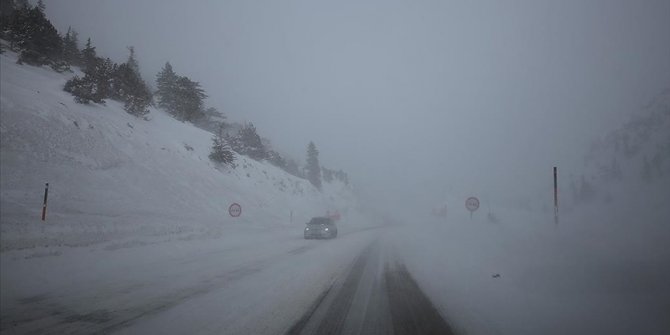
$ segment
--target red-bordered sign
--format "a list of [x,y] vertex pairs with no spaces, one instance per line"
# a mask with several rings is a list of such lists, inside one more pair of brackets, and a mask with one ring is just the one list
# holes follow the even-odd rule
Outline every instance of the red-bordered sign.
[[241,206],[237,203],[234,203],[229,206],[229,212],[230,216],[234,217],[238,217],[241,215],[242,211],[242,210]]
[[478,198],[474,197],[470,197],[466,199],[465,205],[467,209],[471,212],[472,212],[476,211],[479,207],[480,206],[480,202]]

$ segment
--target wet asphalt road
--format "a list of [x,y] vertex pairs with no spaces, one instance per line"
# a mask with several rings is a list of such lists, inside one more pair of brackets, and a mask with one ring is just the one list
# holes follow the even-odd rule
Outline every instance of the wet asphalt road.
[[365,249],[356,260],[344,279],[334,283],[317,298],[310,309],[288,330],[287,335],[308,334],[392,334],[400,335],[409,334],[454,334],[449,324],[445,321],[422,291],[403,264],[394,261],[385,254],[382,244],[375,242]]

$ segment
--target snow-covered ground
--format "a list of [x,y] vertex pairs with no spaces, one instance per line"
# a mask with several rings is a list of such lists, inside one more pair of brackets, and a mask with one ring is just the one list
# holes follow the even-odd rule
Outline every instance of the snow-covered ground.
[[476,213],[472,221],[463,213],[452,213],[445,222],[435,222],[413,227],[412,232],[395,236],[397,252],[424,290],[457,330],[464,334],[667,334],[670,329],[670,229],[669,225],[670,211],[655,209],[653,215],[632,211],[649,203],[635,203],[588,206],[563,215],[557,227],[553,222],[553,213],[546,215],[515,211],[499,211],[500,223],[495,224],[486,220],[485,213]]

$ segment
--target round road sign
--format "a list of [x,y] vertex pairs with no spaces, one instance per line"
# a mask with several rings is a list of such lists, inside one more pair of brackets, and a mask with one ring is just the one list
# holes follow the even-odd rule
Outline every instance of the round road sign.
[[466,200],[465,204],[466,208],[471,212],[473,212],[475,211],[479,208],[480,204],[479,199],[475,197],[470,197]]
[[229,210],[229,214],[233,217],[238,217],[240,216],[242,211],[241,207],[238,203],[234,203],[230,205]]

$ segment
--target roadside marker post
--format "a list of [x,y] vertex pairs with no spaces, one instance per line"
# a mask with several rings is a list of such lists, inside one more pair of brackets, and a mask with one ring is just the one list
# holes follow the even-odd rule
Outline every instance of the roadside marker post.
[[553,171],[554,191],[554,211],[555,225],[558,225],[559,220],[558,215],[558,204],[557,183],[557,167],[553,167]]
[[44,221],[46,220],[46,213],[47,205],[48,191],[49,183],[46,183],[45,186],[44,198],[43,203],[42,213],[41,220]]

